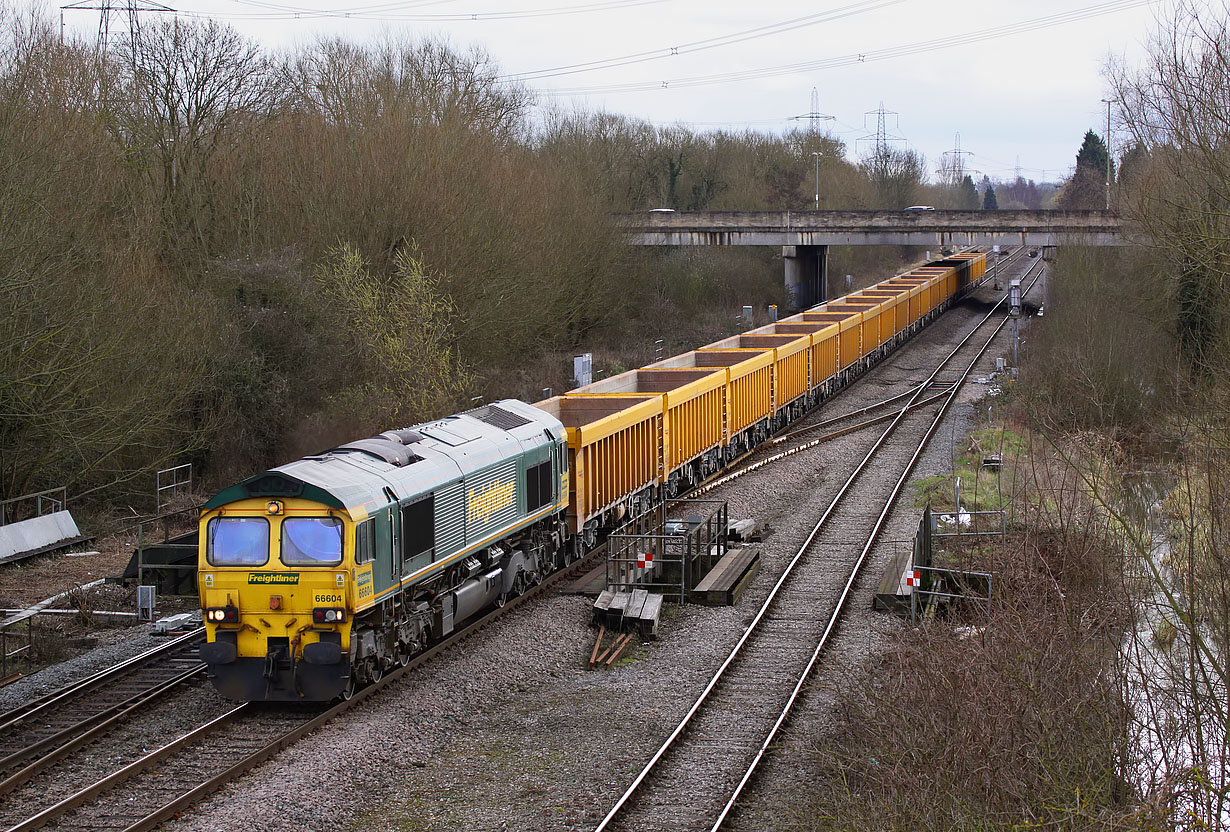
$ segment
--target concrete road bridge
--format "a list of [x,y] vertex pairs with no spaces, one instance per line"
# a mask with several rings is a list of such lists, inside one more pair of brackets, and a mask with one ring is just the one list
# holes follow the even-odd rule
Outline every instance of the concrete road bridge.
[[1049,247],[1067,244],[1112,246],[1125,244],[1121,220],[1113,213],[1102,211],[1039,211],[1017,210],[987,211],[924,210],[886,211],[707,211],[683,212],[660,210],[618,216],[617,220],[636,245],[670,246],[695,245],[769,245],[782,247],[787,287],[799,307],[826,300],[828,245],[911,245],[939,250],[967,246],[1026,246]]

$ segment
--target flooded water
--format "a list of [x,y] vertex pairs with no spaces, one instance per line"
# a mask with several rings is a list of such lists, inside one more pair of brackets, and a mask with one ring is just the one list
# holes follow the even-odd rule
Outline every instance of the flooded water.
[[1185,588],[1190,583],[1174,570],[1174,519],[1166,513],[1166,499],[1175,485],[1173,477],[1159,472],[1142,472],[1124,478],[1118,504],[1122,519],[1127,568],[1126,578],[1135,602],[1135,619],[1118,652],[1129,704],[1136,720],[1133,778],[1140,793],[1148,799],[1170,803],[1174,828],[1230,829],[1230,805],[1227,794],[1228,726],[1225,651],[1206,624],[1199,623]]

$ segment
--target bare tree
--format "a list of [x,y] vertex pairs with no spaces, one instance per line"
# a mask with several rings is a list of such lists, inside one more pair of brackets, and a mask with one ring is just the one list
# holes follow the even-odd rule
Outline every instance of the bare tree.
[[1121,195],[1121,210],[1135,222],[1140,243],[1156,250],[1169,265],[1169,289],[1177,311],[1176,326],[1188,365],[1205,374],[1226,355],[1229,295],[1224,276],[1230,269],[1230,85],[1230,9],[1224,4],[1207,4],[1193,0],[1176,0],[1171,19],[1151,38],[1145,67],[1137,70],[1116,62],[1108,70],[1122,124],[1147,161],[1136,164],[1131,187]]
[[228,26],[213,20],[191,21],[163,18],[142,30],[139,39],[124,41],[115,67],[126,74],[112,103],[116,115],[117,138],[134,159],[144,160],[146,169],[155,173],[169,214],[170,232],[177,237],[187,234],[201,244],[207,244],[209,216],[215,207],[210,187],[211,162],[244,122],[262,119],[277,107],[279,96],[272,63],[259,47]]
[[913,150],[903,148],[899,149],[886,146],[863,161],[860,166],[870,181],[876,195],[877,207],[888,209],[900,209],[915,204],[918,191],[925,177],[925,159]]

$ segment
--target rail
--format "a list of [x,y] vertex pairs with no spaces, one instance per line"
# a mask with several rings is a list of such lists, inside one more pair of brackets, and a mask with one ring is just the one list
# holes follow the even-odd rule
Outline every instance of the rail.
[[[675,746],[692,721],[703,708],[774,606],[782,590],[807,555],[817,537],[846,495],[884,445],[945,367],[1006,301],[1001,300],[940,363],[926,381],[916,387],[910,397],[839,489],[792,558],[745,629],[743,634],[680,721],[597,826],[595,832],[608,829],[639,792],[657,766]],[[1007,321],[1005,317],[995,328],[945,395],[941,406],[926,429],[893,487],[853,565],[835,606],[811,655],[773,726],[755,754],[711,828],[715,832],[726,820],[791,712],[839,620],[862,568],[910,474],[961,387]],[[717,478],[706,490],[762,466],[773,459],[781,459],[783,454],[750,466],[734,474]],[[1034,285],[1042,274],[1039,263],[1039,274],[1030,285]]]

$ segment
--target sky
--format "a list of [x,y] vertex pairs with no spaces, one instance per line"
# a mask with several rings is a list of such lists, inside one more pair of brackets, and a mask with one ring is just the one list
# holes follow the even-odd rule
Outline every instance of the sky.
[[[1053,181],[1069,173],[1085,130],[1105,133],[1107,87],[1103,70],[1112,55],[1139,66],[1148,37],[1163,9],[1160,0],[824,0],[817,2],[706,0],[163,0],[178,12],[216,17],[271,48],[293,48],[325,35],[343,35],[362,41],[386,35],[441,36],[460,47],[481,46],[507,75],[518,78],[540,94],[540,106],[607,110],[667,125],[681,123],[699,129],[749,129],[777,133],[810,125],[809,112],[834,117],[818,124],[846,142],[851,159],[868,150],[881,103],[889,136],[923,154],[932,173],[958,140],[968,171],[1004,180],[1020,174],[1036,181]],[[64,13],[65,27],[87,37],[98,31],[98,12],[74,10]]]

